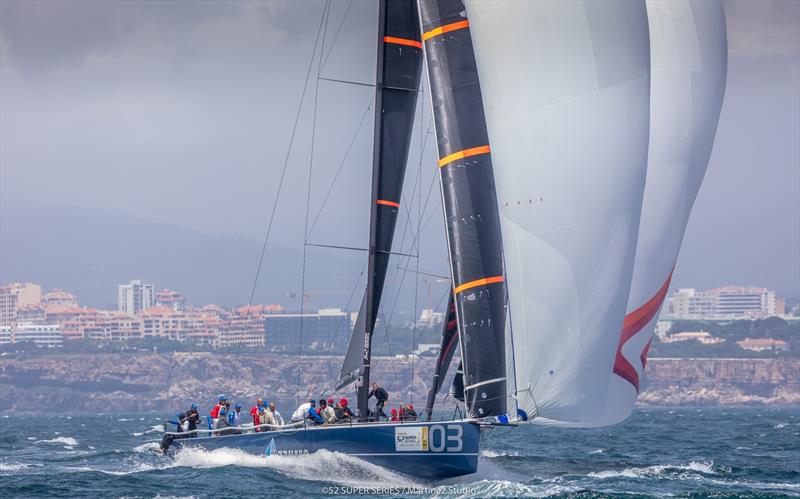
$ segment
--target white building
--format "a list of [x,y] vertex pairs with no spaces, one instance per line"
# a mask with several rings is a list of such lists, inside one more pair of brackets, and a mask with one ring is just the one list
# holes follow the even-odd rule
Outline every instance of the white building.
[[126,285],[118,285],[118,310],[125,312],[131,315],[137,315],[142,311],[154,306],[154,286],[149,284],[143,284],[138,280],[132,280]]
[[780,314],[775,292],[765,288],[729,286],[703,291],[697,291],[692,288],[682,288],[675,292],[669,300],[670,316],[688,319],[694,318],[729,317],[768,317]]
[[12,329],[10,325],[0,325],[0,345],[5,344],[9,344],[13,342],[13,338]]
[[41,324],[19,323],[16,330],[13,335],[13,343],[28,342],[34,342],[37,346],[56,347],[63,345],[63,335],[59,326],[55,324]]
[[14,282],[0,287],[0,325],[7,325],[12,326],[17,322],[18,310],[20,307],[38,305],[41,301],[41,287],[35,284]]

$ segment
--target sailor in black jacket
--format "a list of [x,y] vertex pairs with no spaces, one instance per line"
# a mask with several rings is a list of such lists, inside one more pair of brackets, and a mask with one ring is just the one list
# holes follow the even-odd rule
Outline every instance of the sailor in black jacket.
[[388,394],[385,389],[381,387],[376,383],[372,383],[372,389],[368,395],[368,399],[375,397],[377,402],[376,404],[375,413],[377,415],[378,419],[383,418],[388,419],[388,417],[383,410],[385,404],[388,400]]

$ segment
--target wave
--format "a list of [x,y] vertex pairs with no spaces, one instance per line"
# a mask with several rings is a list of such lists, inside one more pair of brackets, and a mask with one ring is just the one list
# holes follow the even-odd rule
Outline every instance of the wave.
[[600,454],[604,453],[604,450],[602,449],[596,449],[589,452],[587,453],[590,454]]
[[160,448],[159,442],[153,441],[151,442],[147,442],[137,446],[131,450],[135,453],[149,453],[156,449]]
[[24,469],[28,468],[32,465],[21,463],[0,463],[0,472],[18,471]]
[[45,443],[62,444],[66,446],[76,446],[79,444],[77,440],[71,437],[55,437],[57,438],[50,439],[38,440],[34,442],[34,444]]
[[459,485],[454,489],[447,485],[435,487],[431,497],[452,497],[454,492],[461,498],[506,497],[543,497],[567,495],[584,489],[577,486],[549,483],[533,484],[507,480],[481,480],[470,483]]
[[693,461],[685,465],[655,465],[644,467],[635,467],[625,468],[621,470],[608,470],[597,472],[590,472],[587,476],[594,478],[604,479],[621,477],[628,478],[645,478],[662,476],[666,476],[671,472],[677,471],[681,472],[690,471],[703,474],[712,475],[729,473],[729,470],[722,468],[714,468],[713,461],[703,462],[697,462]]
[[519,453],[515,451],[513,452],[499,452],[488,449],[485,449],[480,451],[480,457],[488,458],[511,457],[518,457]]
[[239,449],[217,449],[209,451],[196,448],[184,448],[174,457],[174,465],[198,468],[210,468],[228,466],[270,468],[293,479],[328,482],[355,487],[374,487],[382,484],[400,487],[413,487],[418,485],[404,476],[354,457],[336,452],[320,450],[311,454],[295,456],[283,456],[275,455],[267,457],[251,454]]

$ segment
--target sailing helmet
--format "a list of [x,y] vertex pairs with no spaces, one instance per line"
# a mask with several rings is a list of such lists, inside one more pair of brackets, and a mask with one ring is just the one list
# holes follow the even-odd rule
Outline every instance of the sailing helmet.
[[263,405],[259,405],[258,408],[258,412],[264,412],[265,408]]
[[347,406],[348,402],[346,398],[341,398],[340,401],[341,406]]
[[197,409],[198,407],[199,406],[195,403],[192,403],[191,405],[191,409]]
[[227,412],[225,407],[223,406],[220,408],[219,415],[223,415]]
[[236,403],[238,404],[235,404],[234,408],[236,409],[240,409],[242,407],[240,403]]
[[221,393],[218,397],[218,400],[221,402],[227,400],[226,395],[222,394]]
[[315,406],[315,402],[312,398],[311,400],[309,400],[310,405],[313,407]]
[[334,405],[335,403],[333,398],[329,398],[327,401],[327,404],[330,405]]

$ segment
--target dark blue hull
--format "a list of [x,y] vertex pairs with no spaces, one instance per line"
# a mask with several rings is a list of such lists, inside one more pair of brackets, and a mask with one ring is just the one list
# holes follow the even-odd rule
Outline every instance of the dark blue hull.
[[174,441],[170,450],[177,451],[184,447],[198,447],[208,450],[220,448],[233,448],[259,455],[286,455],[309,454],[322,449],[347,454],[410,476],[431,480],[441,479],[474,473],[477,469],[480,440],[480,426],[465,422],[437,422],[433,423],[382,423],[324,426],[235,435],[178,439]]

